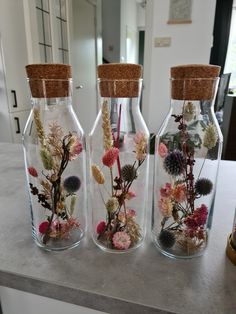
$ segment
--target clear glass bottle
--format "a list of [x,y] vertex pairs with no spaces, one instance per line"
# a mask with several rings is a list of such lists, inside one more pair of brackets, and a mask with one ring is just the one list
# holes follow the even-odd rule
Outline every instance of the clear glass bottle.
[[91,189],[92,225],[92,236],[95,244],[105,251],[114,252],[127,252],[139,246],[143,241],[145,234],[145,223],[148,187],[148,176],[149,158],[148,151],[149,133],[139,108],[140,97],[142,81],[141,77],[142,69],[140,65],[130,64],[108,64],[98,66],[98,87],[100,95],[101,105],[101,109],[96,120],[89,137],[90,143],[90,166],[91,172],[90,185]]
[[222,148],[222,135],[214,113],[214,102],[217,89],[220,67],[207,65],[186,65],[171,68],[171,107],[169,113],[156,137],[154,184],[154,197],[152,217],[152,234],[154,243],[163,254],[172,257],[187,258],[201,255],[206,247],[208,242],[209,231],[211,227],[218,169]]
[[228,257],[235,266],[236,264],[236,210],[235,208],[235,213],[233,222],[232,233],[229,235],[227,243],[226,252],[226,253]]
[[86,167],[85,136],[72,107],[72,100],[71,93],[72,89],[71,70],[70,65],[56,64],[34,64],[26,66],[27,74],[32,96],[32,108],[24,131],[23,140],[26,173],[28,186],[32,223],[32,235],[37,245],[45,249],[58,251],[77,246],[83,237],[86,229],[86,219],[85,212],[87,203],[86,188]]

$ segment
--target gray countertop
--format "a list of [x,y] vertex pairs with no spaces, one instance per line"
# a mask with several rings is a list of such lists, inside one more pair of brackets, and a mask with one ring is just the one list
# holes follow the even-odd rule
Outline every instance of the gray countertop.
[[45,252],[37,247],[32,240],[30,218],[26,189],[22,146],[11,144],[0,144],[0,274],[0,285],[48,297],[114,314],[164,313],[191,314],[214,314],[219,313],[236,314],[236,267],[232,265],[225,255],[227,235],[231,232],[234,210],[236,203],[236,162],[221,162],[213,224],[211,232],[209,246],[203,257],[187,260],[174,260],[161,255],[153,245],[148,234],[143,246],[135,251],[125,254],[115,254],[105,253],[94,245],[89,234],[78,248],[58,253]]

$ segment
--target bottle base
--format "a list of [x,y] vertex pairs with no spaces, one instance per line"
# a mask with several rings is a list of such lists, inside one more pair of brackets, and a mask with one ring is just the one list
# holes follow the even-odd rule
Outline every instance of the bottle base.
[[166,248],[162,247],[158,240],[158,236],[154,234],[153,233],[152,238],[154,244],[161,253],[166,256],[175,259],[191,259],[193,258],[202,256],[204,254],[207,244],[207,243],[202,247],[194,250],[186,247],[185,248],[183,251],[183,247],[177,244],[170,248]]
[[118,254],[122,254],[131,252],[135,250],[141,246],[143,242],[143,237],[137,244],[136,242],[135,246],[130,247],[127,249],[122,249],[124,250],[113,248],[109,248],[109,247],[104,245],[102,241],[99,241],[93,238],[93,240],[96,246],[97,246],[102,250],[105,252],[109,253]]
[[78,228],[69,234],[71,235],[67,238],[62,239],[60,238],[50,238],[45,245],[43,242],[43,238],[42,237],[38,237],[33,231],[32,235],[34,240],[37,245],[37,246],[46,251],[63,251],[69,249],[71,249],[79,245],[84,236],[84,230]]

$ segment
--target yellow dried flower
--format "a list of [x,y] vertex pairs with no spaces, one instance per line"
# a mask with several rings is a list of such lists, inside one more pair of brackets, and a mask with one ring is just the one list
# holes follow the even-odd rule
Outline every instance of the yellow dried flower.
[[98,166],[94,164],[91,167],[93,178],[94,176],[95,181],[99,184],[104,184],[105,180],[105,178],[102,172]]
[[108,102],[105,100],[102,105],[102,110],[101,108],[102,114],[102,121],[103,135],[104,147],[105,151],[106,151],[112,148],[113,144],[112,133],[110,119],[108,106]]
[[113,197],[109,199],[106,203],[106,208],[109,212],[113,212],[117,210],[119,206],[119,203],[116,197]]
[[218,135],[215,126],[213,124],[209,124],[205,130],[204,138],[203,141],[203,145],[208,149],[212,149],[216,144],[218,139]]
[[42,123],[40,118],[40,114],[39,109],[34,109],[33,113],[34,115],[34,121],[36,126],[37,134],[39,138],[40,143],[43,147],[44,145],[45,139],[45,135]]
[[42,148],[44,149],[41,149],[40,154],[43,165],[46,170],[52,170],[53,168],[53,159],[51,154],[46,148]]

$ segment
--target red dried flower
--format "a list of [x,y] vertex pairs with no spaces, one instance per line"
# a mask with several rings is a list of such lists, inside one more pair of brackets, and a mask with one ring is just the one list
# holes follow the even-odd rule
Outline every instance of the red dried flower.
[[37,170],[33,167],[28,167],[28,171],[30,175],[34,177],[38,177],[38,175]]
[[43,221],[39,226],[39,231],[41,234],[45,234],[47,231],[49,224],[49,222],[47,221]]
[[113,166],[118,157],[119,153],[119,149],[117,148],[112,148],[107,151],[106,152],[103,156],[102,161],[104,165],[110,168]]
[[204,226],[207,220],[208,212],[206,205],[202,204],[200,207],[195,210],[193,214],[187,217],[184,221],[184,222],[189,229],[196,229],[199,227],[200,227]]
[[100,221],[97,226],[96,230],[97,234],[101,234],[105,231],[106,225],[105,221]]

